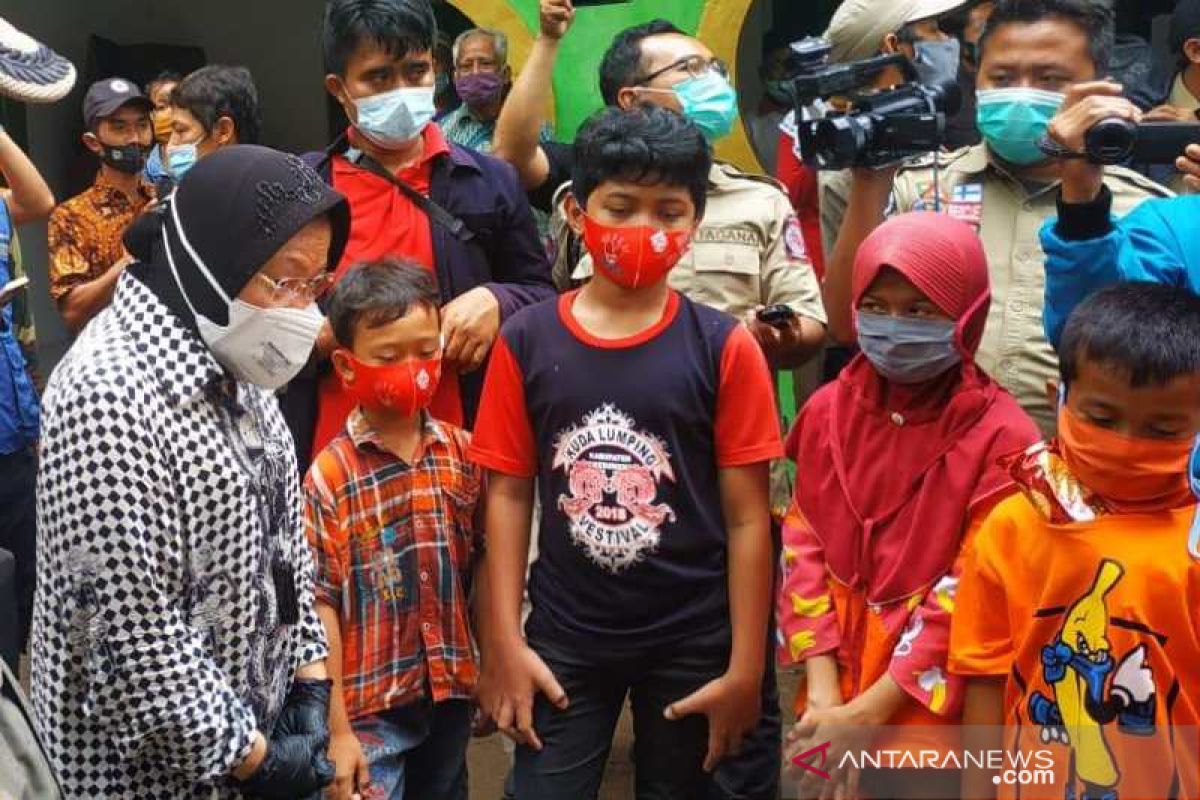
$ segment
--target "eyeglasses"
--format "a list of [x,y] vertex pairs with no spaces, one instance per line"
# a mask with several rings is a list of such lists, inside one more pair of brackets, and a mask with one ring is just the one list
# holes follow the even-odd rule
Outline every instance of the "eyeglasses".
[[258,272],[255,276],[270,287],[272,294],[272,301],[277,303],[301,301],[312,301],[323,294],[331,285],[334,277],[331,272],[324,272],[310,279],[298,278],[274,279]]
[[637,85],[646,85],[661,75],[674,71],[686,71],[691,78],[698,78],[704,76],[710,71],[714,71],[722,77],[728,77],[728,69],[724,62],[718,58],[706,59],[703,55],[695,54],[680,59],[648,75],[639,81]]

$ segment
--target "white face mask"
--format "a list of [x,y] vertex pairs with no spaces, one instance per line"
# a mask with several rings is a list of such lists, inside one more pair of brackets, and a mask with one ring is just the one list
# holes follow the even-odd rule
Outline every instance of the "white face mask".
[[237,380],[251,383],[273,391],[280,388],[298,374],[310,356],[325,319],[315,303],[303,308],[261,308],[228,296],[192,247],[183,230],[172,195],[170,206],[173,225],[180,242],[210,285],[227,304],[229,321],[227,326],[221,326],[198,313],[183,289],[169,243],[165,243],[167,259],[176,283],[196,321],[199,334],[218,362]]

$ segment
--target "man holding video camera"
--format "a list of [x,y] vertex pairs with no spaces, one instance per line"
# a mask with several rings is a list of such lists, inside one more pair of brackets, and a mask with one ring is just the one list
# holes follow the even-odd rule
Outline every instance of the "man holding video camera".
[[[961,53],[959,42],[941,30],[939,18],[959,11],[969,0],[906,0],[900,3],[889,0],[845,0],[835,12],[823,37],[830,47],[829,62],[837,64],[850,64],[881,55],[902,54],[913,66],[920,80],[925,83],[952,82],[956,80]],[[821,235],[827,258],[835,243],[846,211],[852,180],[850,170],[826,171],[819,173]],[[904,72],[899,66],[890,66],[878,72],[872,83],[872,88],[883,89],[904,82]],[[792,136],[796,136],[794,116],[788,116],[781,127]]]
[[[933,209],[970,223],[979,231],[988,257],[993,301],[976,361],[1018,400],[1048,436],[1055,432],[1055,410],[1049,390],[1057,380],[1057,358],[1045,335],[1042,322],[1045,276],[1037,230],[1055,211],[1056,187],[1063,177],[1063,164],[1044,155],[1038,144],[1070,88],[1105,75],[1113,40],[1111,10],[1088,0],[998,0],[979,43],[978,102],[977,121],[985,143],[942,157],[935,155],[898,169],[856,170],[846,217],[828,267],[824,290],[831,331],[841,342],[852,340],[850,277],[854,255],[862,241],[888,214]],[[1130,170],[1109,166],[1100,175],[1120,213],[1148,198],[1169,196],[1171,192]]]
[[[1145,281],[1184,286],[1200,294],[1200,251],[1190,242],[1200,218],[1200,196],[1194,195],[1145,202],[1120,220],[1112,219],[1115,197],[1096,152],[1093,136],[1098,125],[1120,120],[1134,124],[1139,142],[1160,140],[1164,151],[1179,153],[1174,163],[1188,192],[1200,192],[1200,144],[1184,144],[1200,141],[1200,121],[1180,126],[1158,127],[1132,103],[1121,95],[1121,86],[1103,80],[1072,86],[1058,114],[1051,121],[1047,135],[1063,150],[1062,181],[1058,197],[1058,218],[1050,220],[1041,229],[1041,241],[1046,253],[1045,330],[1049,340],[1056,344],[1069,313],[1093,291],[1119,281]],[[1169,136],[1178,140],[1174,149],[1167,142]]]

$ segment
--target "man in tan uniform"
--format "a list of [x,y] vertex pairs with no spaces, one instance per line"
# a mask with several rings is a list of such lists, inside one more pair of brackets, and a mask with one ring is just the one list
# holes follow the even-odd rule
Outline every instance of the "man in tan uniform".
[[[1044,220],[1056,214],[1055,198],[1061,164],[1038,156],[1019,165],[996,154],[998,146],[1009,152],[1012,140],[988,142],[989,127],[984,124],[985,143],[947,155],[933,156],[895,170],[855,170],[846,217],[828,268],[824,291],[831,333],[842,342],[853,342],[849,286],[854,254],[862,240],[890,213],[938,211],[970,223],[978,229],[988,256],[992,295],[991,306],[977,362],[1018,400],[1047,436],[1055,432],[1055,410],[1050,389],[1057,380],[1057,359],[1043,332],[1044,258],[1037,234]],[[1011,98],[1008,118],[1027,117],[1030,109],[1020,107],[1023,96],[1012,89],[1039,90],[1038,95],[1053,96],[1072,84],[1104,75],[1113,37],[1109,11],[1086,0],[1045,0],[1037,5],[999,0],[980,43],[979,90],[1004,89]],[[1115,198],[1115,213],[1122,214],[1148,197],[1169,196],[1170,191],[1129,170],[1109,167],[1104,177]],[[1022,133],[1027,148],[1034,145],[1045,129],[1006,130],[1006,134]]]
[[[824,35],[831,46],[830,59],[832,63],[844,64],[863,60],[879,55],[902,54],[915,64],[919,61],[918,49],[947,42],[951,39],[940,27],[939,19],[967,4],[968,0],[846,0],[836,10]],[[820,171],[818,178],[822,242],[827,257],[831,254],[846,210],[851,181],[850,170]],[[876,76],[873,87],[884,88],[905,82],[905,74],[895,66],[886,69]],[[785,121],[783,130],[794,131],[794,122]],[[941,78],[954,79],[951,74]]]
[[[1057,382],[1058,363],[1056,354],[1044,335],[1042,313],[1044,298],[1044,256],[1037,233],[1047,218],[1055,216],[1058,183],[1025,183],[990,158],[983,143],[940,159],[939,198],[935,203],[932,157],[900,169],[893,184],[893,213],[939,210],[974,225],[981,236],[988,259],[992,301],[982,341],[976,356],[977,362],[1015,397],[1046,435],[1054,433],[1056,412],[1046,386]],[[1170,196],[1167,190],[1132,170],[1114,167],[1106,169],[1105,181],[1114,195],[1114,213],[1122,215],[1150,196]]]

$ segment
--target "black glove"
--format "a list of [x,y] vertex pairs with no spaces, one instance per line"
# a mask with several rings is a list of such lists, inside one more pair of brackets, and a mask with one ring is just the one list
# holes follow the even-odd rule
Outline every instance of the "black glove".
[[328,721],[332,682],[328,679],[295,679],[273,731],[273,737],[283,737],[303,734],[322,735],[328,738]]
[[315,794],[332,782],[335,776],[335,767],[325,754],[328,748],[328,736],[311,734],[272,737],[268,742],[264,759],[256,771],[246,780],[238,782],[242,794],[249,798],[258,798],[262,800],[293,800]]

